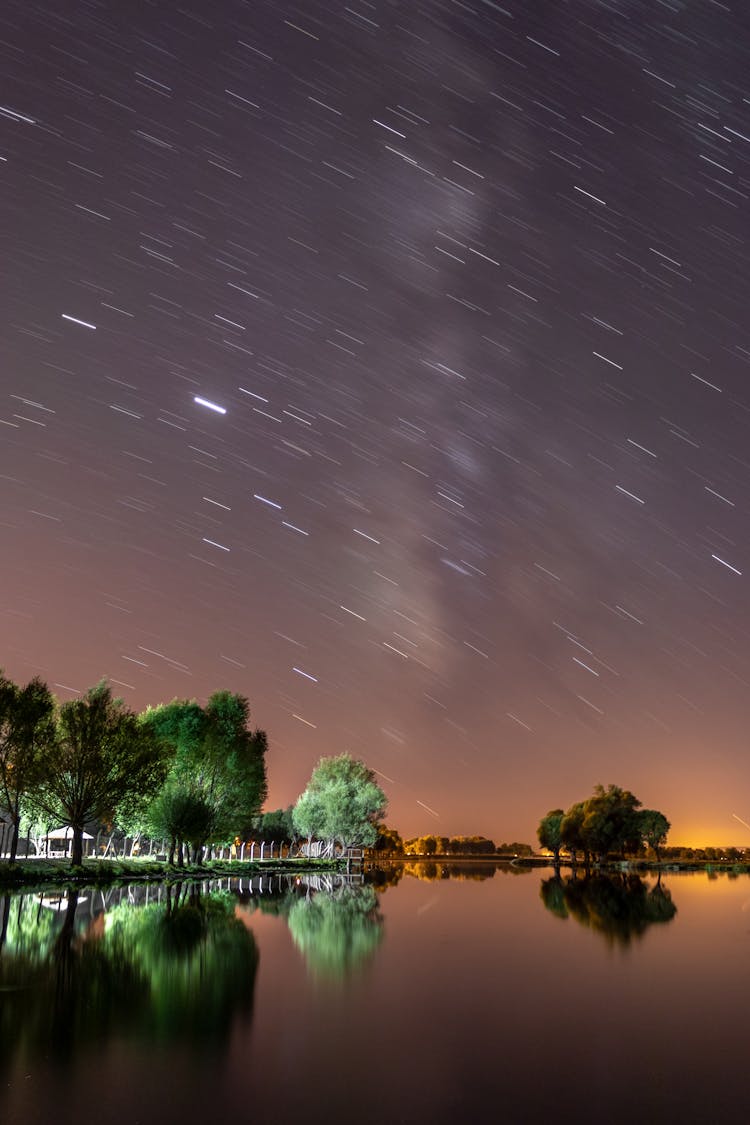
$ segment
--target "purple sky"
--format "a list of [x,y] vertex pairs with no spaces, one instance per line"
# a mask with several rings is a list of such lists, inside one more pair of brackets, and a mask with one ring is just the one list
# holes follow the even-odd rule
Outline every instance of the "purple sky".
[[750,843],[733,813],[750,820],[749,712],[750,256],[750,12],[713,2],[425,2],[132,4],[6,0],[0,13],[0,231],[0,526],[2,530],[1,665],[20,682],[40,673],[64,700],[106,675],[132,707],[229,688],[246,694],[269,739],[270,808],[295,800],[319,755],[351,751],[379,772],[390,801],[389,821],[406,834],[475,832],[531,840],[540,814],[588,794],[596,782],[618,782],[671,817],[674,841]]

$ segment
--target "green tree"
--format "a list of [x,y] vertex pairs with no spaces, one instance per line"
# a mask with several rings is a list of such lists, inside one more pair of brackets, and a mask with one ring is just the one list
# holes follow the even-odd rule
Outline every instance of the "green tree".
[[293,822],[293,805],[286,808],[282,808],[265,812],[252,818],[251,827],[253,839],[267,843],[276,842],[287,842],[292,843],[296,840],[297,834]]
[[553,853],[555,864],[559,864],[560,858],[560,852],[563,842],[561,829],[563,819],[565,815],[562,809],[554,809],[547,813],[541,820],[537,831],[537,835],[540,845]]
[[374,847],[376,852],[381,853],[386,853],[404,854],[404,842],[398,831],[381,824],[378,828],[377,838]]
[[384,793],[375,780],[374,772],[362,762],[345,753],[336,757],[322,758],[313,772],[305,792],[299,798],[293,814],[295,825],[302,834],[318,836],[332,843],[336,840],[344,851],[352,847],[372,847],[377,839],[377,823],[384,814],[387,802]]
[[660,848],[666,841],[671,825],[663,813],[657,810],[641,809],[637,815],[637,822],[640,837],[642,841],[653,849],[656,855],[657,862],[660,861]]
[[174,864],[176,852],[178,866],[184,866],[183,846],[186,842],[195,849],[209,833],[213,824],[213,810],[199,792],[173,784],[166,783],[149,807],[149,829],[157,834],[166,836],[169,841],[169,863]]
[[600,862],[604,862],[610,852],[618,852],[623,856],[627,850],[636,850],[640,845],[640,833],[638,828],[637,811],[641,803],[631,792],[611,784],[607,788],[597,785],[593,796],[584,802],[584,814],[582,828],[583,838],[589,850],[597,855]]
[[293,825],[298,832],[307,839],[308,856],[312,840],[323,835],[326,821],[326,816],[323,799],[317,790],[312,790],[309,786],[299,798],[293,809]]
[[165,789],[148,814],[155,827],[166,823],[165,818],[174,824],[167,832],[173,840],[182,814],[190,810],[191,832],[175,839],[192,844],[194,861],[199,863],[205,843],[228,843],[248,831],[266,796],[265,756],[267,745],[265,732],[249,728],[250,710],[247,698],[225,691],[213,693],[204,709],[195,701],[175,701],[149,710],[143,715],[143,723],[169,749],[173,757]]
[[94,820],[113,820],[119,806],[136,794],[154,793],[163,781],[167,766],[163,752],[158,742],[133,712],[126,708],[121,700],[115,700],[107,683],[102,681],[80,698],[67,703],[60,708],[55,740],[48,752],[48,769],[44,782],[33,794],[33,802],[57,822],[70,825],[73,831],[72,866],[82,863],[82,840],[85,823]]
[[54,717],[55,701],[46,684],[36,677],[22,689],[0,672],[0,802],[8,812],[12,828],[8,862],[11,866],[16,859],[23,803],[43,781],[49,766],[49,751],[54,743],[55,731]]
[[583,853],[586,866],[590,863],[590,849],[583,831],[585,812],[583,802],[578,802],[570,807],[565,814],[561,823],[561,838],[562,844],[569,853],[573,865],[575,866],[579,852]]

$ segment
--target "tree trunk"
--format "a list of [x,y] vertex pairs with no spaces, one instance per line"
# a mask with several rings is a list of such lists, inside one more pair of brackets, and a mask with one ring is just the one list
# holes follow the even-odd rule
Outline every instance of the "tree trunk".
[[71,860],[71,867],[82,867],[83,849],[83,826],[73,826],[73,834]]
[[11,837],[8,863],[11,865],[15,864],[16,859],[20,825],[20,815],[11,813]]

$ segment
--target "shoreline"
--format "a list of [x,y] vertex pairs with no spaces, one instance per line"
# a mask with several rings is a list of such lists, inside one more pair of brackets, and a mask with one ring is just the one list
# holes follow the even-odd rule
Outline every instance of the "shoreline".
[[[551,856],[527,856],[521,857],[497,855],[435,855],[389,856],[366,860],[367,869],[387,864],[434,863],[443,865],[472,863],[497,866],[503,864],[519,867],[545,867],[585,872],[586,868],[583,861],[573,865],[569,859],[562,859],[556,864]],[[750,862],[687,860],[682,861],[666,860],[658,862],[644,859],[610,860],[603,864],[590,863],[588,872],[619,873],[671,873],[730,872],[738,874],[750,874]]]
[[313,871],[346,871],[346,861],[324,859],[279,859],[263,861],[237,860],[218,860],[199,865],[176,866],[157,861],[130,859],[109,860],[105,859],[84,860],[82,867],[72,868],[68,860],[30,859],[21,858],[12,866],[0,862],[0,893],[22,889],[30,891],[56,887],[79,886],[109,886],[121,883],[173,883],[210,878],[247,877],[258,875],[303,875]]

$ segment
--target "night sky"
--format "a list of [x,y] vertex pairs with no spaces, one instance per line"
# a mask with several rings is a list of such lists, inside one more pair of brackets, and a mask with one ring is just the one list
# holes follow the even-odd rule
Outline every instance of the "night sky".
[[750,326],[750,9],[708,0],[332,2],[4,0],[0,14],[0,496],[0,664],[17,681],[40,674],[64,701],[106,675],[131,707],[230,689],[250,698],[254,722],[269,732],[269,808],[295,801],[320,755],[349,751],[377,770],[390,802],[388,821],[406,834],[475,832],[530,841],[541,813],[587,795],[596,782],[621,784],[671,817],[673,842],[750,842],[750,771],[748,759],[750,676]]

